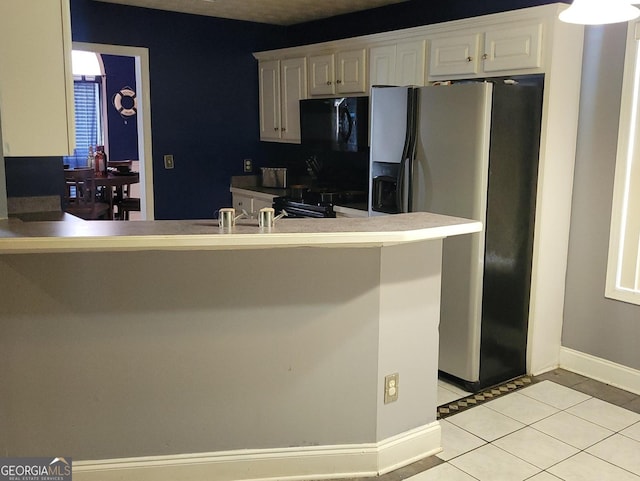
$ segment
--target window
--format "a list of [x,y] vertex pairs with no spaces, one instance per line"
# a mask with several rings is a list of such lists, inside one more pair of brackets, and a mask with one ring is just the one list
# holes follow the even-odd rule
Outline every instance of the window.
[[104,69],[99,55],[93,52],[72,50],[72,65],[74,77],[74,94],[75,112],[76,144],[74,155],[64,157],[64,163],[73,168],[78,167],[86,167],[88,163],[89,147],[94,149],[98,145],[103,145],[102,105]]
[[608,263],[605,295],[611,298],[640,305],[640,22],[630,22],[628,32],[622,95],[612,212]]
[[76,137],[76,145],[73,156],[64,157],[64,164],[68,164],[71,168],[80,167],[86,167],[90,145],[94,150],[96,145],[103,145],[102,127],[101,100],[101,77],[97,77],[92,80],[82,76],[82,80],[74,80],[75,119]]

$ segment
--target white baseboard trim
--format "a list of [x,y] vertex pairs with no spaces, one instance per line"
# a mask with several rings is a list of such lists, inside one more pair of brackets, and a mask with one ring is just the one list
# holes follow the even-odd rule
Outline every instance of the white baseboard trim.
[[640,394],[640,371],[600,358],[564,347],[560,349],[560,367],[565,369],[614,386],[636,394]]
[[441,451],[441,425],[436,422],[408,431],[376,443],[353,445],[320,446],[274,449],[253,449],[204,453],[73,462],[73,481],[173,481],[177,479],[184,481],[286,480],[321,479],[373,476],[391,471]]

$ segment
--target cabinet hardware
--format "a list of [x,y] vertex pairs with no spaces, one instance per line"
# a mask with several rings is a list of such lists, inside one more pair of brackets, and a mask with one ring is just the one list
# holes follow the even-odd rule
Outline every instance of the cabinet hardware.
[[468,62],[472,62],[473,58],[470,56],[466,58],[467,63]]
[[338,79],[336,82],[337,84],[341,84],[342,82],[342,81]]
[[481,60],[487,60],[488,58],[488,54],[484,53],[486,54],[483,54],[481,58],[483,59]]
[[327,81],[326,84],[326,85],[330,85],[333,83],[331,81]]

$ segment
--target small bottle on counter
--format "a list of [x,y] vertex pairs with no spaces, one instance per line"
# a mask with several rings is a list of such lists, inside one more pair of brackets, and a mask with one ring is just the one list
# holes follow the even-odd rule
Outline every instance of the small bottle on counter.
[[96,146],[96,156],[99,160],[99,165],[96,166],[96,172],[98,175],[106,177],[108,174],[108,168],[107,155],[104,149],[104,146]]
[[96,147],[95,160],[94,168],[95,176],[98,177],[103,177],[104,175],[104,158],[101,151],[98,150],[98,147]]
[[93,150],[93,146],[89,146],[89,152],[87,160],[87,166],[95,170],[95,155]]

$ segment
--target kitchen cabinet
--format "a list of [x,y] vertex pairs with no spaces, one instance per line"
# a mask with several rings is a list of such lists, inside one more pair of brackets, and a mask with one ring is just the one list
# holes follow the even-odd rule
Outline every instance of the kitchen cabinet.
[[2,124],[3,151],[5,156],[59,156],[72,154],[75,143],[75,127],[72,71],[71,66],[71,36],[69,0],[1,0],[0,5],[0,116]]
[[485,33],[484,44],[484,49],[486,57],[483,62],[483,68],[485,72],[492,72],[508,70],[538,68],[542,63],[542,23],[527,26],[492,30]]
[[339,51],[335,53],[329,53],[309,56],[309,95],[327,95],[361,93],[365,93],[367,89],[366,80],[366,49],[358,47],[358,49]]
[[372,47],[369,51],[369,59],[370,69],[369,73],[370,85],[395,85],[404,86],[408,85],[425,86],[425,40],[408,41]]
[[486,73],[540,68],[542,64],[542,22],[515,27],[489,29],[483,33],[477,32],[460,35],[446,36],[430,39],[430,50],[429,78],[437,80],[439,78],[454,78],[458,76],[474,76]]
[[291,59],[263,61],[259,63],[260,130],[260,139],[264,141],[276,141],[300,143],[299,100],[307,98],[307,81],[306,58],[295,58]]
[[435,39],[430,42],[430,55],[429,76],[449,76],[461,74],[477,74],[479,67],[478,57],[480,37],[479,34],[473,34]]

